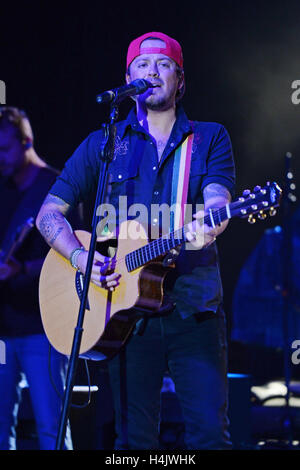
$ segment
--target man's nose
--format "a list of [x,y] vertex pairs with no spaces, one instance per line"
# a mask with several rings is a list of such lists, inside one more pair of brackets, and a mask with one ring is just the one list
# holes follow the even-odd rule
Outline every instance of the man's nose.
[[148,75],[153,77],[155,76],[159,76],[159,73],[158,68],[156,63],[151,65],[150,66],[148,70]]

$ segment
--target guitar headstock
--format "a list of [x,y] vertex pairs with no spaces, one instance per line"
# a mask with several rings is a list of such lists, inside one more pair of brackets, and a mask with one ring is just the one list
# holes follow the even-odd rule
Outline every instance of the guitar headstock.
[[276,213],[276,207],[279,206],[282,193],[282,190],[276,182],[271,183],[269,182],[262,188],[258,186],[253,189],[253,191],[245,191],[243,195],[230,205],[230,209],[232,217],[239,217],[244,218],[248,217],[248,223],[255,223],[256,219],[254,217],[255,213],[259,219],[264,220],[268,214],[273,217]]

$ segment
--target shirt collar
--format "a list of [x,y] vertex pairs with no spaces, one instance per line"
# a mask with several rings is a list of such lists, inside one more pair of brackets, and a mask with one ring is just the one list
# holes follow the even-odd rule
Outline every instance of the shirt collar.
[[[119,123],[118,127],[120,138],[123,139],[125,135],[129,128],[135,131],[145,133],[145,131],[138,121],[136,115],[135,108],[132,108],[129,113],[126,119],[120,122]],[[176,121],[174,126],[173,131],[182,135],[188,134],[193,131],[191,123],[188,119],[182,106],[183,105],[178,105],[176,109]]]

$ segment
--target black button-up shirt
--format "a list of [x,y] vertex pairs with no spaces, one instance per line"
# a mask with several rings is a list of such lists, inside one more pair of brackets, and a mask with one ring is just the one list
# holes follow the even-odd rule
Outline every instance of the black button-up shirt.
[[[182,107],[177,108],[177,118],[162,156],[159,160],[155,141],[139,123],[133,109],[125,120],[117,123],[114,158],[109,167],[110,174],[107,201],[116,209],[117,223],[128,218],[137,217],[147,229],[150,238],[155,238],[161,225],[159,207],[163,204],[171,205],[171,196],[172,176],[175,151],[190,133],[194,132],[188,198],[187,203],[192,206],[191,215],[196,211],[196,204],[203,204],[203,188],[211,183],[222,184],[233,194],[235,172],[231,145],[228,133],[222,125],[210,122],[189,121],[186,116]],[[199,312],[208,311],[216,312],[222,298],[222,289],[218,265],[216,243],[206,249],[192,250],[182,245],[175,267],[165,280],[164,291],[174,303],[183,317]],[[67,162],[63,171],[50,191],[51,194],[58,196],[72,206],[87,199],[97,185],[98,175],[101,168],[100,151],[104,131],[100,130],[91,134],[78,148]],[[164,232],[168,229],[165,222]]]

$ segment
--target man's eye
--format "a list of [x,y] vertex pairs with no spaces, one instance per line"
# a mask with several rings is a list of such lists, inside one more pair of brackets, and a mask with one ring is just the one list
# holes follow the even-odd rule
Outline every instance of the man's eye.
[[148,64],[144,63],[139,63],[138,66],[138,68],[142,68],[146,66]]
[[169,62],[161,62],[160,65],[165,68],[169,68],[170,66]]

